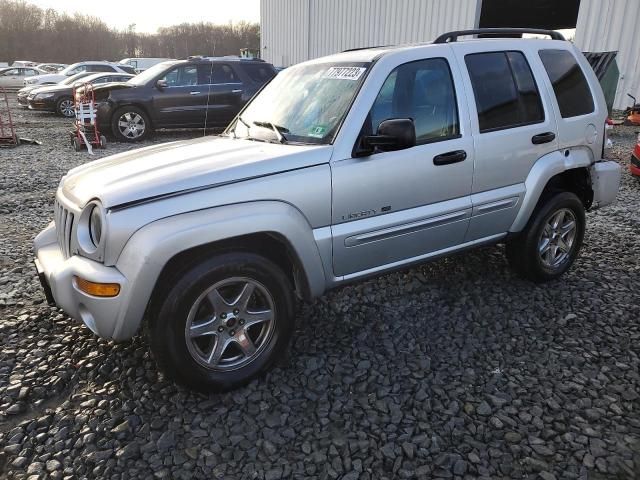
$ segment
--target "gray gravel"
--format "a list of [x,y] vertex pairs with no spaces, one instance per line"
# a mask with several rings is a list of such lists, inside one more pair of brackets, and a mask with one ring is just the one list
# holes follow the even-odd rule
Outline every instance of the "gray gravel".
[[[640,476],[640,183],[626,172],[634,129],[619,127],[614,136],[614,154],[625,168],[618,204],[588,215],[588,229],[579,263],[560,281],[539,287],[518,279],[508,270],[501,246],[482,249],[332,292],[300,310],[296,335],[289,361],[244,389],[222,395],[202,396],[165,381],[156,370],[143,337],[120,345],[101,340],[60,311],[46,306],[32,266],[32,237],[50,221],[55,189],[63,172],[91,158],[71,151],[66,135],[69,125],[61,118],[15,109],[20,134],[42,140],[45,144],[0,151],[0,477],[69,479],[92,478],[234,478],[261,479],[300,478],[338,479],[425,478],[632,479]],[[199,135],[197,131],[158,134],[156,142]],[[97,156],[133,148],[127,145],[111,145]]]

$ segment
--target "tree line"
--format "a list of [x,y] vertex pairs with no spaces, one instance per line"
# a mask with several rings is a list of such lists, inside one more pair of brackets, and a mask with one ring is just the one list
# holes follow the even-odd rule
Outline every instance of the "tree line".
[[125,57],[153,57],[184,58],[191,55],[221,56],[226,55],[238,55],[241,49],[248,48],[255,52],[259,51],[260,39],[260,29],[258,24],[242,22],[237,24],[219,25],[207,22],[183,24],[159,28],[155,34],[136,33],[134,24],[123,31],[111,28],[99,18],[78,13],[71,15],[50,9],[43,9],[22,0],[0,0],[0,61],[11,63],[16,60],[29,60],[43,62],[71,63],[84,60],[108,60],[115,61]]

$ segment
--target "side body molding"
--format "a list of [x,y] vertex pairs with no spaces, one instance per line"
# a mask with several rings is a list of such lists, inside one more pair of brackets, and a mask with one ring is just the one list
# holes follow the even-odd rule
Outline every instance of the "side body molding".
[[590,150],[585,148],[568,149],[568,155],[560,151],[554,151],[538,159],[531,169],[525,181],[525,193],[522,205],[512,225],[509,230],[511,232],[519,232],[524,229],[545,187],[550,179],[556,175],[575,168],[590,167],[594,162],[592,154]]
[[324,292],[326,284],[323,264],[310,225],[301,212],[289,204],[277,201],[260,201],[223,206],[172,216],[154,222],[137,231],[130,239],[117,261],[116,267],[127,279],[132,288],[128,292],[129,297],[122,302],[130,307],[125,311],[121,312],[114,328],[113,339],[122,339],[132,337],[138,329],[157,280],[163,268],[172,257],[186,250],[221,240],[254,233],[276,233],[288,241],[300,263],[312,296],[318,296]]

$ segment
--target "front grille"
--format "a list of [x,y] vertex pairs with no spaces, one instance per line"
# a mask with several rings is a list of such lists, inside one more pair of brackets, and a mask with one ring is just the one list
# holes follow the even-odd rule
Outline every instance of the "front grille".
[[74,219],[74,214],[67,209],[56,199],[54,206],[54,219],[59,246],[65,259],[70,257],[71,243],[71,235]]

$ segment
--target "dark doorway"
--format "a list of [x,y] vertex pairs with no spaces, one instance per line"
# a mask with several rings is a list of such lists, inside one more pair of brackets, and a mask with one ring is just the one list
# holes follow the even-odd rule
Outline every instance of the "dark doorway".
[[482,0],[479,28],[494,27],[520,27],[548,29],[568,29],[576,27],[580,0]]

